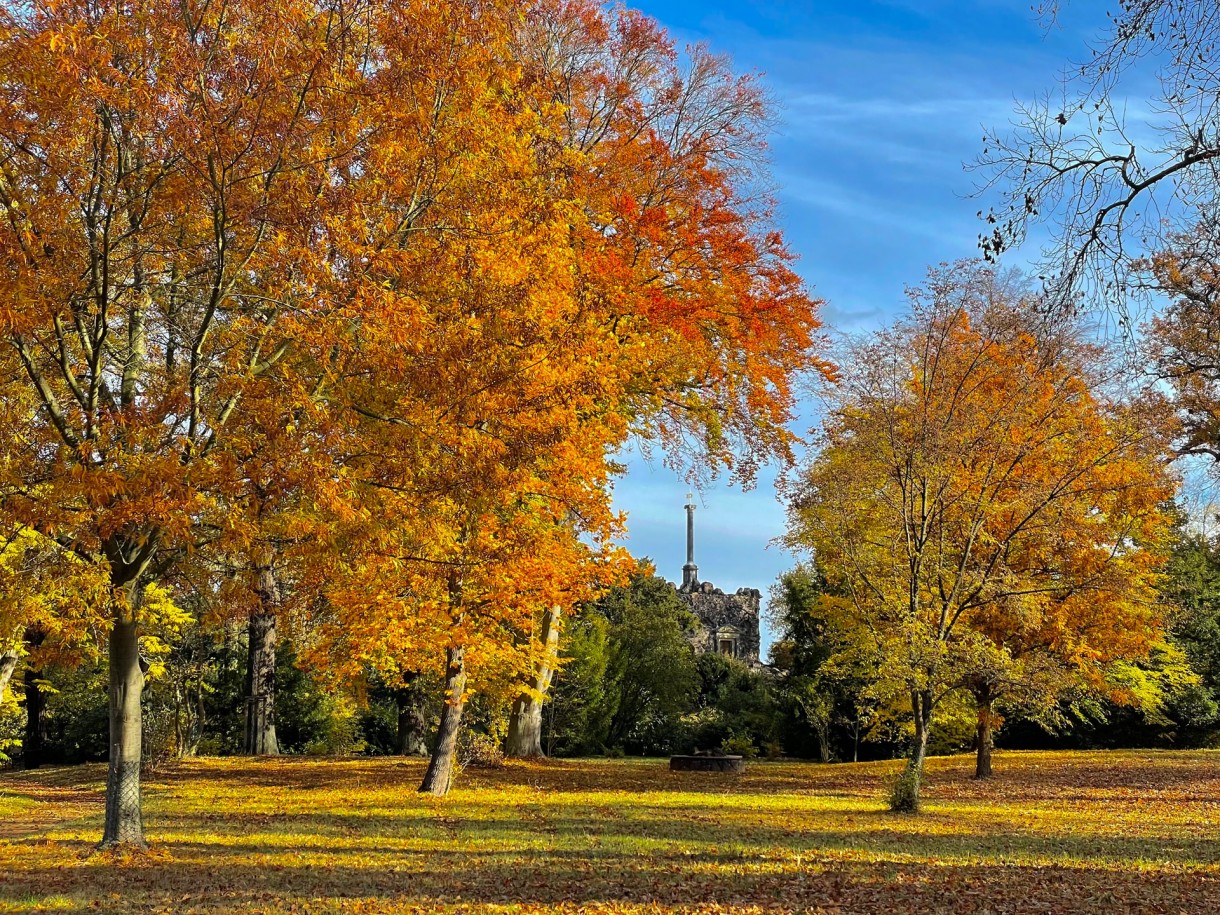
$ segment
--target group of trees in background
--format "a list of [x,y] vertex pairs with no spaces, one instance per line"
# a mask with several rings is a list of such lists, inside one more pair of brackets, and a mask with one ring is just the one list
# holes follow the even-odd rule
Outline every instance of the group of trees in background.
[[[775,638],[768,665],[758,671],[720,654],[694,654],[688,635],[699,625],[669,583],[645,572],[574,610],[541,715],[540,749],[549,756],[731,752],[759,758],[805,758],[828,762],[889,758],[909,751],[913,735],[912,717],[887,668],[872,658],[873,636],[853,623],[854,611],[818,566],[809,563],[784,574],[771,590],[769,612]],[[1220,737],[1220,549],[1215,540],[1175,524],[1170,533],[1171,550],[1156,600],[1167,629],[1147,657],[1098,663],[1083,677],[1061,670],[1048,682],[1041,670],[1023,683],[1016,665],[986,707],[988,729],[1001,746],[1012,748],[1212,747]],[[343,683],[298,661],[290,637],[276,652],[274,715],[279,751],[307,755],[428,755],[434,745],[443,703],[438,675],[421,675],[406,687],[373,671]],[[243,754],[247,747],[247,627],[237,622],[184,619],[181,629],[167,633],[144,695],[144,765],[156,766],[179,756]],[[25,701],[0,714],[0,749],[20,765],[90,761],[107,758],[105,658],[29,654],[14,685]],[[495,765],[514,752],[508,734],[515,703],[511,690],[487,690],[474,693],[456,753],[460,765]],[[927,739],[931,754],[975,749],[981,764],[987,753],[974,677],[939,702]]]
[[[1220,680],[1217,542],[1176,515],[1171,461],[1183,455],[1220,459],[1220,275],[1217,267],[1215,10],[1187,0],[1123,0],[1110,40],[1083,71],[1076,102],[1029,112],[1028,134],[991,137],[983,162],[1008,195],[983,248],[996,256],[1045,215],[1068,211],[1040,288],[974,261],[935,269],[897,325],[847,345],[814,457],[788,479],[789,545],[810,555],[771,596],[780,636],[767,674],[689,648],[690,615],[672,590],[613,544],[622,527],[609,496],[618,451],[631,440],[657,445],[672,465],[749,482],[762,461],[794,462],[793,405],[799,379],[836,380],[819,341],[817,313],[775,228],[760,163],[767,112],[760,89],[699,47],[681,56],[652,20],[587,0],[482,0],[426,6],[394,0],[214,4],[58,0],[0,10],[0,496],[0,747],[25,759],[109,759],[104,845],[143,845],[139,774],[148,752],[430,752],[423,790],[446,793],[458,758],[507,749],[518,755],[716,749],[838,758],[908,752],[894,806],[915,809],[926,752],[973,742],[985,777],[996,728],[1029,742],[1037,724],[1063,740],[1212,740]],[[1125,295],[1142,284],[1170,298],[1145,343],[1160,389],[1115,362],[1079,321],[1081,294],[1104,293],[1125,320]],[[1169,142],[1153,166],[1125,137],[1113,91],[1127,68],[1163,53]],[[1144,202],[1167,190],[1177,222],[1128,253]]]

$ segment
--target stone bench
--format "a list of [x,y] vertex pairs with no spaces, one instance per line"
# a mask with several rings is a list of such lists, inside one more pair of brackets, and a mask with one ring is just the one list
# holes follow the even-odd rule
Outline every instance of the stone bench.
[[695,771],[741,773],[746,769],[743,757],[739,755],[675,755],[670,758],[670,771]]

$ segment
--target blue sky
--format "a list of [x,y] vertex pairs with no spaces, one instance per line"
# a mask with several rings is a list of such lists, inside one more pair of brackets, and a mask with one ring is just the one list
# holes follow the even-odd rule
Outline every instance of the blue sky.
[[[980,152],[983,127],[1007,124],[1015,104],[1053,88],[1067,64],[1085,58],[1087,43],[1104,24],[1104,5],[1094,0],[1067,4],[1068,17],[1049,30],[1031,12],[1031,0],[875,0],[871,2],[772,0],[639,0],[631,4],[659,20],[681,45],[699,41],[732,58],[736,72],[757,71],[777,105],[780,122],[771,138],[772,167],[785,235],[800,258],[797,267],[815,295],[827,301],[821,316],[831,332],[856,332],[888,324],[904,307],[903,288],[920,282],[929,264],[977,255],[978,211],[986,203],[971,197],[976,179],[962,168]],[[773,474],[764,475],[749,493],[715,483],[697,496],[697,559],[701,577],[728,591],[741,587],[766,588],[797,559],[769,543],[783,532],[785,512],[774,496]],[[636,457],[616,487],[615,502],[629,514],[627,546],[634,555],[652,557],[663,577],[680,580],[684,553],[686,484],[671,471]],[[817,404],[806,403],[798,428],[805,430],[817,420]],[[1009,263],[1021,265],[1020,251]]]

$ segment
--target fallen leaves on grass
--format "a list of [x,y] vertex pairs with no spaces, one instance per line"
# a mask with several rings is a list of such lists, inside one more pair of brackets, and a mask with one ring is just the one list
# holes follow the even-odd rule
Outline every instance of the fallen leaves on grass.
[[972,781],[969,759],[953,758],[930,761],[926,813],[916,817],[887,814],[880,797],[896,763],[847,765],[755,764],[744,777],[669,772],[661,760],[522,762],[497,771],[468,773],[449,799],[416,795],[422,764],[397,760],[196,760],[161,774],[146,789],[146,819],[153,852],[127,860],[95,854],[102,807],[86,804],[105,774],[99,766],[6,775],[0,798],[10,841],[0,841],[0,912],[499,913],[618,913],[929,912],[1208,912],[1220,894],[1220,754],[1200,753],[1027,753],[998,755],[998,776],[990,782]]

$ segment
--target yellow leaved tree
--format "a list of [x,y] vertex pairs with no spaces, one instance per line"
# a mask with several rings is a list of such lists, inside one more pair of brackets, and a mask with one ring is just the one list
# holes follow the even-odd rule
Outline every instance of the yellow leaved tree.
[[855,624],[869,634],[869,651],[884,698],[908,706],[915,725],[908,769],[892,800],[896,808],[917,808],[924,755],[935,710],[949,696],[967,691],[977,699],[980,718],[980,775],[989,770],[992,704],[1020,690],[1059,691],[1081,681],[1102,687],[1108,663],[1146,656],[1160,640],[1162,622],[1155,589],[1170,520],[1164,507],[1174,494],[1163,425],[1137,402],[1110,396],[1097,382],[1098,353],[1063,327],[1038,325],[1036,305],[979,264],[963,263],[932,271],[927,287],[914,293],[914,315],[854,346],[845,361],[852,366],[821,432],[821,450],[793,487],[787,541],[813,553],[833,590],[846,596]]

